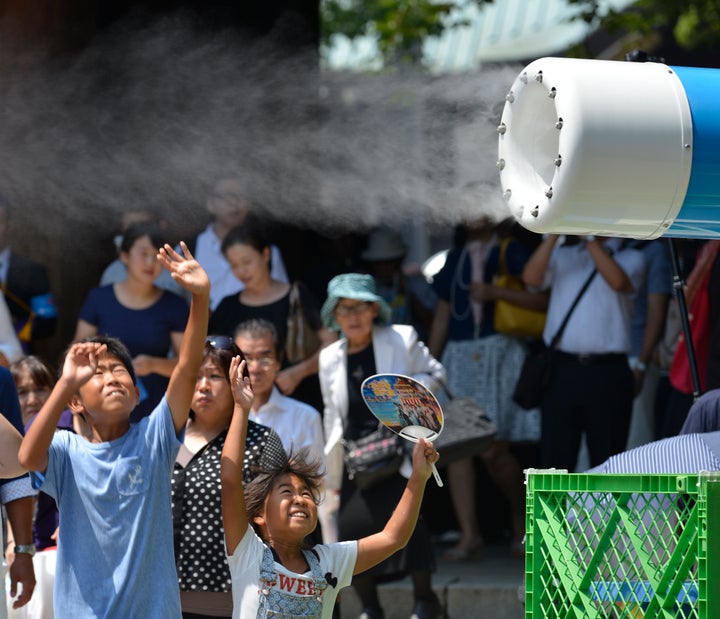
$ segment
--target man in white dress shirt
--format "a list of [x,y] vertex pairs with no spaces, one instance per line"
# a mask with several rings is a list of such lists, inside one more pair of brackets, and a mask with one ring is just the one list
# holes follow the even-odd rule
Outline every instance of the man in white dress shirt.
[[[244,223],[250,211],[250,203],[240,181],[234,178],[221,178],[214,184],[211,195],[207,198],[206,207],[214,220],[189,245],[191,252],[207,273],[211,281],[210,310],[213,311],[224,297],[239,293],[244,287],[243,283],[236,277],[221,250],[222,241],[231,229]],[[271,278],[287,283],[288,277],[279,248],[275,245],[271,245]]]
[[254,393],[254,402],[249,418],[253,421],[273,428],[279,436],[287,453],[295,453],[304,448],[310,449],[309,458],[321,462],[324,468],[324,443],[321,418],[319,412],[312,407],[300,401],[283,395],[275,385],[275,380],[281,368],[283,347],[274,325],[265,319],[251,319],[240,324],[236,329],[234,341],[245,356]]
[[[563,245],[557,247],[558,235],[552,234],[543,240],[526,264],[523,273],[525,284],[551,292],[543,339],[548,346],[555,337],[566,316],[570,316],[553,353],[552,374],[542,402],[541,458],[544,466],[574,470],[582,435],[587,443],[591,466],[597,466],[611,456],[625,450],[634,396],[634,378],[628,363],[628,354],[631,350],[631,321],[636,291],[642,288],[646,270],[645,258],[639,250],[621,246],[621,240],[602,237],[571,238]],[[578,302],[574,310],[569,313],[577,297]],[[578,293],[590,282],[580,298]]]

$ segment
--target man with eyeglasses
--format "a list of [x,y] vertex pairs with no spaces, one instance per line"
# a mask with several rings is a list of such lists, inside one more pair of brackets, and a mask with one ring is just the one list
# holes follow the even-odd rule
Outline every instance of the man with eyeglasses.
[[[239,324],[234,331],[234,342],[245,356],[254,394],[254,401],[249,417],[250,421],[270,427],[279,435],[286,453],[293,454],[304,448],[308,449],[306,460],[320,462],[322,471],[326,471],[326,461],[324,451],[324,439],[321,414],[310,405],[282,394],[274,383],[282,366],[283,353],[285,346],[274,324],[264,319],[249,319]],[[337,538],[333,519],[323,510],[320,517],[320,526],[314,534],[318,543],[323,539],[329,541]],[[328,494],[322,504],[322,510],[330,509],[336,497]]]
[[[207,273],[211,281],[210,310],[214,311],[220,301],[227,296],[238,293],[244,288],[243,284],[234,274],[221,250],[222,242],[230,230],[245,223],[250,211],[251,205],[241,182],[235,178],[222,178],[216,181],[206,202],[206,208],[212,217],[211,223],[188,244],[189,249]],[[278,281],[288,282],[288,277],[279,248],[275,245],[271,245],[271,276]]]
[[274,325],[265,319],[252,319],[239,324],[235,331],[234,342],[244,353],[254,393],[254,402],[249,419],[257,423],[270,427],[275,430],[280,437],[287,454],[296,453],[303,448],[309,448],[309,459],[321,462],[324,469],[324,441],[320,414],[312,407],[298,400],[283,395],[275,385],[275,380],[281,368],[283,346]]

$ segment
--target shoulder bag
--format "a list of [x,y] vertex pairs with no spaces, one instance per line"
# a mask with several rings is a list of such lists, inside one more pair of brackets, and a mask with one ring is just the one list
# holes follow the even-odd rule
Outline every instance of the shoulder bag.
[[368,435],[355,440],[343,440],[345,468],[349,478],[361,489],[369,488],[386,478],[398,472],[404,458],[404,450],[403,439],[379,422],[378,428]]
[[523,409],[530,410],[539,406],[542,402],[544,392],[550,383],[552,372],[552,352],[560,339],[565,328],[573,312],[598,271],[594,269],[583,285],[569,309],[556,333],[551,340],[550,345],[546,346],[541,340],[528,352],[520,372],[512,397],[513,401]]
[[455,398],[446,385],[442,383],[442,387],[449,399],[443,408],[444,418],[444,425],[441,433],[434,442],[434,447],[442,454],[438,465],[444,465],[482,453],[491,445],[495,438],[497,431],[496,427],[492,420],[486,416],[482,408],[476,400],[471,397]]
[[308,322],[302,303],[300,294],[299,283],[295,281],[292,285],[290,292],[285,351],[286,360],[290,364],[295,364],[305,359],[317,351],[320,346],[320,340],[315,329]]

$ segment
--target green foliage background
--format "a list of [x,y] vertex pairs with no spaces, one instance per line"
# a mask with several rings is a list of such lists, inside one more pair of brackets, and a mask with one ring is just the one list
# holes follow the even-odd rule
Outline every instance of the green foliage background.
[[453,12],[457,9],[470,4],[481,6],[494,0],[454,0],[444,1],[422,0],[321,0],[320,8],[321,16],[321,42],[326,45],[330,44],[333,35],[341,34],[353,39],[363,36],[377,37],[379,51],[385,60],[400,59],[419,60],[420,48],[426,37],[439,36],[444,30],[466,24],[465,21],[453,17]]
[[[455,10],[474,4],[480,8],[494,0],[321,0],[321,40],[324,45],[329,45],[334,34],[341,34],[353,39],[363,36],[376,37],[379,51],[385,61],[408,60],[419,63],[422,44],[426,38],[440,35],[447,29],[466,24]],[[716,50],[720,42],[720,0],[638,0],[628,9],[621,11],[603,9],[599,0],[564,0],[570,5],[577,6],[579,18],[614,32],[620,31],[646,38],[658,32],[670,32],[680,47],[690,50]]]
[[715,50],[720,42],[720,0],[638,0],[627,10],[620,12],[614,10],[602,11],[597,0],[566,0],[569,4],[578,6],[581,13],[580,18],[590,22],[597,21],[602,26],[611,31],[623,30],[627,32],[645,36],[661,30],[666,30],[672,32],[673,37],[680,47],[690,50],[698,49]]

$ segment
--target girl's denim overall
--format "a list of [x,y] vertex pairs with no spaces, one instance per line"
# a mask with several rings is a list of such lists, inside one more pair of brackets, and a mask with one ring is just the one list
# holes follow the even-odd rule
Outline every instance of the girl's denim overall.
[[265,546],[261,568],[259,598],[258,619],[278,619],[309,618],[320,619],[322,612],[322,596],[327,586],[327,581],[321,574],[321,570],[318,558],[314,552],[302,550],[313,576],[311,586],[313,590],[311,595],[301,597],[292,595],[282,591],[277,587],[277,575],[274,569],[274,558],[271,550],[266,544]]

